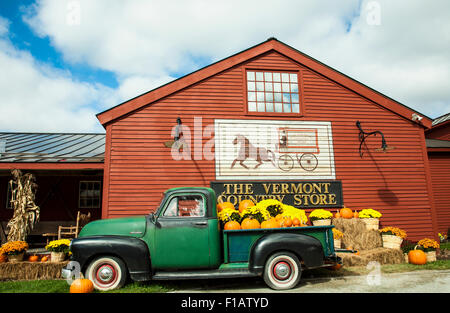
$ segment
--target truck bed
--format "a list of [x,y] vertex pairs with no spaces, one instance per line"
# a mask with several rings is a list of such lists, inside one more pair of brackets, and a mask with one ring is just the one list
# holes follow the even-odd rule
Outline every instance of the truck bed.
[[251,248],[256,241],[263,236],[273,233],[296,233],[310,236],[316,238],[321,242],[323,249],[325,258],[335,254],[333,235],[332,231],[333,225],[329,225],[327,226],[316,226],[294,227],[260,229],[232,230],[223,230],[223,237],[224,259],[224,263],[248,262]]

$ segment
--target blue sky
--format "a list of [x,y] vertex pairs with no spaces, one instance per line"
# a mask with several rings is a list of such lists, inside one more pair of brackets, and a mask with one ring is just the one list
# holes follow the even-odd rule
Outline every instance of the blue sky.
[[272,36],[408,106],[432,118],[450,112],[450,91],[447,84],[450,79],[450,5],[448,1],[435,0],[432,7],[421,1],[353,0],[338,3],[332,0],[312,1],[284,0],[278,2],[249,0],[245,1],[230,0],[226,2],[212,0],[168,1],[136,0],[122,1],[100,0],[5,0],[0,2],[0,68],[4,69],[0,82],[0,131],[104,132],[95,114],[186,74],[259,43]]

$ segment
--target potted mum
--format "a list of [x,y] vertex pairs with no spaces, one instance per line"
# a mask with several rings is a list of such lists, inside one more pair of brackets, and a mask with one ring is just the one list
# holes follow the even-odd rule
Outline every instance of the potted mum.
[[431,262],[436,261],[436,251],[440,246],[438,242],[432,239],[428,238],[425,238],[420,240],[417,244],[421,250],[422,250],[426,253],[427,257],[427,262]]
[[401,243],[402,243],[404,239],[406,239],[407,235],[405,231],[399,228],[395,227],[386,227],[380,230],[380,231],[382,235],[383,245],[383,247],[387,248],[396,249],[400,249]]
[[10,262],[14,263],[22,261],[24,256],[25,251],[28,249],[28,244],[24,241],[12,241],[4,244],[0,249],[0,254],[5,254]]
[[381,213],[375,210],[371,209],[364,209],[359,212],[359,217],[366,225],[366,229],[371,230],[378,230],[379,228],[379,220],[382,215]]
[[322,209],[315,209],[310,213],[309,218],[314,226],[331,225],[331,219],[334,215],[332,213],[326,210]]
[[339,230],[335,228],[332,229],[333,234],[334,244],[334,248],[341,248],[341,240],[343,237],[343,233]]
[[66,255],[69,251],[70,239],[59,239],[61,240],[56,240],[49,242],[49,244],[45,247],[46,249],[47,250],[51,252],[51,262],[60,262],[64,261]]

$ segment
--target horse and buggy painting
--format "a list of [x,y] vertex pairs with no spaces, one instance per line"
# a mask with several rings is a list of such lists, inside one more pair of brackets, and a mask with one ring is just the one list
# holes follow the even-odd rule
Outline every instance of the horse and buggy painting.
[[231,177],[249,177],[254,176],[266,178],[294,176],[323,177],[327,179],[334,178],[334,158],[332,146],[331,127],[331,122],[308,122],[228,120],[216,121],[216,179]]

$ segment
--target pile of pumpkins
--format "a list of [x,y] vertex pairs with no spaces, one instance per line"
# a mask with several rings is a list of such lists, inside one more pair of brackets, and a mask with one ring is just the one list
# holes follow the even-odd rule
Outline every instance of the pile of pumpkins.
[[[265,220],[260,223],[257,219],[250,217],[244,218],[240,223],[233,220],[229,221],[224,224],[224,230],[254,229],[265,228],[271,228],[294,227],[302,227],[307,225],[302,224],[298,218],[292,218],[288,216],[284,216],[281,214],[279,214],[275,217],[273,217],[268,220]],[[248,207],[254,206],[253,201],[249,200],[244,200],[239,203],[239,212],[241,213]],[[225,202],[218,204],[218,211],[226,208],[230,208],[235,209],[233,204],[229,202]]]

